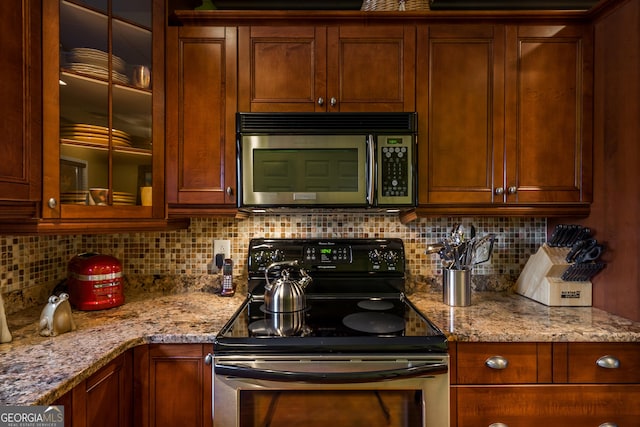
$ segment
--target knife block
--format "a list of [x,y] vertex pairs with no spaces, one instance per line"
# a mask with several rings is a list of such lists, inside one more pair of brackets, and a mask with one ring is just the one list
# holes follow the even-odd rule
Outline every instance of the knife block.
[[548,306],[592,306],[592,281],[565,281],[561,279],[562,275],[571,264],[567,263],[565,259],[570,249],[566,247],[553,247],[543,244],[534,255],[530,257],[516,282],[516,292]]

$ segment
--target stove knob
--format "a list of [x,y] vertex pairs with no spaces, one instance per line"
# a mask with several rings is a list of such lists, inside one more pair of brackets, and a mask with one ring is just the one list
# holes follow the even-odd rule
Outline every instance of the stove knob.
[[386,259],[388,264],[396,264],[398,260],[398,256],[397,252],[393,251],[388,251],[386,255]]
[[283,261],[284,259],[284,255],[283,251],[277,249],[271,253],[271,260],[272,262],[276,262]]
[[261,252],[257,252],[254,256],[254,259],[257,264],[261,264],[267,261],[265,257],[265,252],[263,251],[259,251]]
[[375,249],[369,252],[369,259],[375,264],[379,264],[381,261],[381,254],[379,250]]

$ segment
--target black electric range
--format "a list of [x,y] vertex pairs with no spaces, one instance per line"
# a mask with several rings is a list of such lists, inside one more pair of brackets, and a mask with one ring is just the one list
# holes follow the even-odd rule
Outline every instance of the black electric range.
[[[446,336],[405,297],[405,260],[404,245],[401,239],[252,239],[249,246],[248,261],[248,296],[242,305],[221,330],[214,341],[214,355],[235,354],[315,354],[322,353],[415,354],[447,353]],[[295,312],[272,313],[265,309],[264,298],[265,272],[271,263],[296,260],[314,280],[306,289],[306,309]]]

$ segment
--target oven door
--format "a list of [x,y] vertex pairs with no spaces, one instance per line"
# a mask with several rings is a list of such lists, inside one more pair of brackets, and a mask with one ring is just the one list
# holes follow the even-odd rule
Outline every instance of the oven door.
[[299,356],[283,355],[266,357],[230,356],[214,357],[213,382],[213,419],[215,427],[289,426],[297,425],[326,427],[329,421],[331,426],[402,427],[415,426],[432,427],[449,426],[449,379],[447,355],[418,356],[414,355],[329,355]]
[[240,207],[289,207],[354,206],[366,207],[372,203],[372,164],[373,154],[370,139],[367,135],[240,135],[238,150],[239,176],[241,183]]

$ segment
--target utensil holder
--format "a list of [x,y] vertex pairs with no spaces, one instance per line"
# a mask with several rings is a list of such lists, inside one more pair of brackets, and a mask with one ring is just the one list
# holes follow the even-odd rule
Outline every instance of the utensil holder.
[[449,269],[443,268],[443,302],[451,306],[455,306],[459,307],[464,306],[469,306],[471,303],[471,269],[465,269],[459,270],[453,269]]

